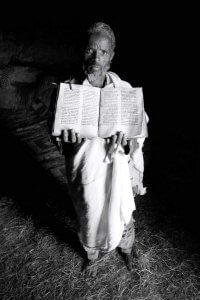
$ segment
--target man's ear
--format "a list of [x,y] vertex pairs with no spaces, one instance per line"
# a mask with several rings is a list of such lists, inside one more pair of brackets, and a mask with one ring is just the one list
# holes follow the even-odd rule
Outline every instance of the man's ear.
[[111,62],[114,57],[115,53],[113,50],[111,56]]

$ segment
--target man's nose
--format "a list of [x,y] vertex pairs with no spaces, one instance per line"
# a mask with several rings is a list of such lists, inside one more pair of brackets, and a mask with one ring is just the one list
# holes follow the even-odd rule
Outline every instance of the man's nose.
[[97,51],[94,52],[94,57],[93,57],[96,62],[100,61],[100,53]]

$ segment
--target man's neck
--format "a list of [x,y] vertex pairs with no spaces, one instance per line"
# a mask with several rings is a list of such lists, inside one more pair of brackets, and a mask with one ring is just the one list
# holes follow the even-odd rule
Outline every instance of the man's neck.
[[93,74],[89,74],[88,73],[87,78],[89,82],[92,86],[101,88],[105,86],[106,80],[106,74],[102,76],[96,77],[97,76],[93,76]]

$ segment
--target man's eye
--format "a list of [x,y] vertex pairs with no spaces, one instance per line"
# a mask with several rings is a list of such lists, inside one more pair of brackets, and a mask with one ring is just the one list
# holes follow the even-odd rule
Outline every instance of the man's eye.
[[93,53],[93,49],[89,48],[88,49],[87,48],[85,52],[87,53],[85,54],[92,54]]
[[107,51],[103,50],[102,49],[102,54],[105,55],[109,54],[108,53]]

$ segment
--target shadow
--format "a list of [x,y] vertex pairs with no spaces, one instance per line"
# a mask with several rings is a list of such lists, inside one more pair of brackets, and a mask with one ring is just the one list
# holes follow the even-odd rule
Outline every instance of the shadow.
[[[144,84],[144,89],[145,107],[150,119],[148,126],[149,131],[149,135],[147,143],[144,147],[147,157],[149,152],[149,145],[151,154],[148,160],[148,165],[145,169],[144,173],[146,184],[152,192],[153,199],[165,199],[163,205],[173,214],[180,214],[183,218],[184,225],[192,232],[199,235],[199,227],[200,223],[198,213],[198,197],[199,153],[199,135],[197,131],[198,125],[198,120],[197,111],[195,107],[195,101],[191,100],[191,107],[188,99],[197,99],[193,92],[186,88],[190,82],[188,78],[183,76],[186,73],[181,73],[181,69],[176,70],[175,74],[171,74],[170,69],[171,64],[167,64],[160,65],[156,65],[158,72],[160,69],[160,78],[154,74],[150,80]],[[170,87],[167,86],[168,78],[170,78]],[[151,90],[154,85],[156,87],[155,92]],[[158,201],[154,206],[161,206]]]
[[159,136],[159,143],[152,143],[151,148],[151,154],[150,161],[146,170],[144,178],[151,193],[152,201],[154,201],[153,205],[157,207],[158,210],[168,210],[169,216],[178,215],[182,217],[182,226],[190,231],[200,237],[199,229],[200,221],[199,222],[198,184],[197,177],[198,159],[196,155],[197,148],[194,139],[187,138],[183,141],[180,141],[180,137],[178,135],[175,137],[168,137],[161,139]]
[[64,219],[67,218],[75,222],[76,215],[70,198],[67,192],[63,191],[52,175],[43,169],[39,162],[36,161],[30,154],[29,149],[22,144],[19,139],[7,130],[5,128],[4,131],[0,133],[1,144],[0,151],[0,163],[1,167],[0,172],[1,177],[0,196],[6,196],[11,198],[22,215],[31,217],[37,229],[44,228],[53,233],[60,242],[66,243],[76,251],[85,259],[85,253],[81,246],[78,238],[76,232],[67,226],[60,216],[64,214]]

